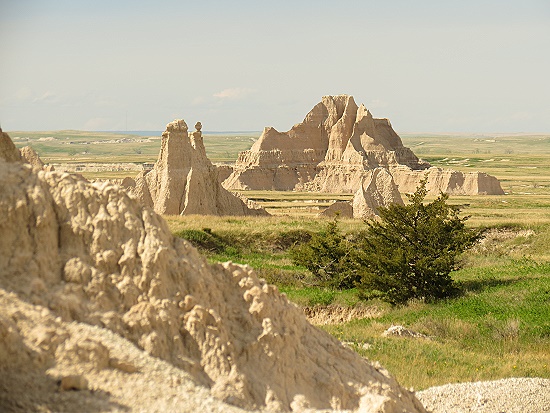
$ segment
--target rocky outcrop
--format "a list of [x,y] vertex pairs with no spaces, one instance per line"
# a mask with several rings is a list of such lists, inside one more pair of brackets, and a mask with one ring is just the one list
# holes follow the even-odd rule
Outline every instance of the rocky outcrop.
[[403,146],[399,137],[393,130],[387,119],[375,119],[362,104],[359,108],[351,95],[340,95],[336,96],[325,96],[306,116],[303,122],[294,126],[290,131],[282,133],[267,127],[250,150],[241,153],[235,165],[233,174],[223,183],[226,188],[239,189],[263,189],[286,190],[302,189],[326,192],[355,192],[362,181],[365,171],[376,167],[403,164],[418,168],[425,166],[409,149]]
[[200,122],[196,124],[196,130],[190,134],[184,120],[177,120],[168,124],[162,135],[161,148],[158,159],[151,171],[142,171],[135,179],[135,184],[128,186],[145,205],[153,208],[158,214],[185,215],[193,214],[214,215],[268,215],[261,207],[250,207],[244,202],[221,186],[219,181],[217,168],[213,165],[207,157],[203,142]]
[[29,146],[25,146],[19,150],[17,148],[7,133],[3,132],[0,127],[0,159],[9,162],[24,162],[39,170],[54,170],[53,166],[46,167],[40,158],[37,152]]
[[38,154],[31,146],[26,146],[22,148],[21,147],[20,151],[23,161],[29,164],[34,168],[40,170],[45,169],[45,166]]
[[[76,175],[37,171],[21,163],[0,161],[0,307],[0,368],[23,389],[42,371],[63,371],[69,376],[82,376],[86,388],[98,390],[114,377],[128,381],[129,386],[116,386],[116,391],[142,397],[140,389],[149,391],[152,380],[165,378],[165,371],[173,371],[165,392],[184,388],[183,383],[201,384],[216,398],[241,408],[277,411],[302,411],[306,409],[347,409],[364,412],[425,412],[413,394],[399,386],[384,370],[371,364],[324,332],[310,325],[301,311],[274,287],[258,279],[250,267],[227,263],[210,266],[188,242],[173,237],[161,217],[116,186],[108,183],[91,183]],[[122,343],[122,338],[165,363],[152,369],[145,359],[134,356],[135,347]],[[106,397],[104,392],[86,392],[86,403],[98,403]],[[35,393],[48,393],[51,401],[58,388],[45,383]],[[0,400],[6,400],[5,391],[12,383],[3,379],[0,389]],[[149,380],[136,381],[132,373],[148,375]],[[196,402],[196,392],[189,390],[188,403]],[[186,400],[184,396],[177,411],[187,411]],[[202,410],[215,411],[207,399]],[[95,406],[89,411],[112,410]],[[26,368],[34,374],[20,376]],[[44,400],[38,400],[34,407],[44,405]],[[97,326],[94,333],[86,325]],[[225,411],[220,403],[216,411]],[[176,377],[176,370],[185,373]]]
[[355,194],[352,202],[354,218],[371,219],[379,215],[379,207],[387,207],[392,204],[404,205],[403,201],[400,194],[397,186],[394,182],[391,174],[384,168],[377,168],[369,172],[369,173],[362,183],[360,187]]
[[413,193],[416,189],[420,180],[427,175],[428,179],[427,186],[428,194],[433,195],[437,195],[441,192],[447,193],[453,195],[503,195],[504,193],[498,179],[493,176],[480,172],[462,172],[434,167],[422,171],[418,171],[405,167],[398,167],[389,169],[401,193]]
[[[222,184],[229,189],[278,190],[301,190],[334,193],[353,193],[358,190],[369,171],[380,166],[392,171],[399,170],[422,171],[431,167],[428,163],[421,160],[408,148],[403,145],[401,139],[393,129],[388,119],[376,119],[363,105],[357,106],[352,96],[340,95],[336,96],[325,96],[306,116],[303,122],[296,125],[289,131],[282,133],[267,127],[249,151],[240,152],[232,174]],[[476,174],[480,186],[493,191],[488,193],[501,193],[500,186],[494,185],[494,178],[484,174]],[[422,174],[410,174],[410,179],[418,178],[412,185],[416,189]],[[467,185],[459,189],[465,193],[472,194],[481,192],[471,192],[471,187]],[[471,179],[468,175],[453,171],[454,175],[464,175],[463,181],[467,182]],[[443,181],[434,179],[434,185]]]
[[333,217],[333,216],[350,217],[361,219],[373,219],[379,216],[379,207],[387,207],[392,204],[397,204],[404,205],[397,186],[394,182],[391,174],[384,168],[377,168],[368,172],[365,176],[359,188],[354,195],[353,200],[348,202],[342,201],[335,202],[319,215]]
[[21,155],[19,151],[16,147],[11,139],[8,134],[4,132],[0,128],[0,159],[9,162],[21,162],[22,160]]
[[218,180],[220,184],[228,178],[233,172],[233,165],[225,164],[215,164],[215,165],[217,169],[218,176]]

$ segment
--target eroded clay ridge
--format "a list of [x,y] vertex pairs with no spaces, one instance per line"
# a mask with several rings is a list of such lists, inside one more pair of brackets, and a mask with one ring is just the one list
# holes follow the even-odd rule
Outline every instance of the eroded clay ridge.
[[319,214],[323,216],[333,217],[337,216],[349,218],[368,219],[373,219],[379,216],[379,211],[380,207],[388,207],[392,204],[404,205],[402,198],[397,186],[388,170],[381,167],[379,167],[367,172],[359,188],[355,193],[352,201],[337,201]]
[[18,150],[7,133],[3,132],[0,127],[0,158],[1,158],[9,162],[20,161],[30,164],[34,168],[38,170],[45,170],[52,171],[55,169],[50,165],[46,167],[35,150],[31,146],[26,146]]
[[184,120],[180,119],[169,123],[162,135],[162,141],[158,159],[152,170],[141,172],[134,180],[128,179],[123,181],[123,185],[128,188],[147,206],[152,207],[158,214],[183,215],[197,214],[208,215],[268,215],[266,211],[248,200],[239,198],[221,186],[219,182],[217,169],[207,158],[201,131],[202,126],[200,122],[195,125],[196,129],[193,133],[188,133],[188,128]]
[[[100,385],[93,380],[107,380],[113,367],[130,375],[135,369],[125,363],[122,349],[114,362],[105,353],[101,333],[91,340],[79,340],[70,334],[76,323],[90,324],[114,332],[154,356],[189,374],[219,400],[248,409],[265,409],[275,411],[301,411],[305,409],[349,409],[364,412],[425,412],[412,393],[404,389],[382,369],[374,366],[332,337],[310,325],[300,310],[274,287],[258,279],[250,267],[230,263],[211,265],[186,241],[173,237],[162,218],[118,186],[107,183],[91,183],[78,176],[65,173],[37,171],[16,160],[10,162],[0,159],[0,297],[7,293],[10,298],[0,300],[4,307],[16,302],[32,304],[32,311],[49,321],[47,330],[35,324],[38,316],[21,311],[2,309],[0,322],[0,359],[3,374],[9,374],[10,368],[43,371],[67,359],[76,367],[81,360],[102,370],[101,376],[82,370],[91,388]],[[27,360],[22,364],[18,358],[24,354]],[[101,397],[91,392],[87,397]],[[117,392],[138,391],[134,388]]]
[[[356,192],[361,186],[367,171],[382,166],[390,171],[401,192],[413,192],[430,164],[421,160],[408,148],[403,145],[401,139],[393,129],[388,119],[376,119],[362,104],[358,107],[351,95],[324,96],[306,116],[302,122],[294,126],[287,132],[279,132],[271,127],[266,127],[251,149],[240,153],[232,174],[223,183],[227,189],[277,190],[307,190],[325,192]],[[451,188],[456,194],[503,193],[497,178],[475,172],[465,173],[452,171],[452,178],[437,170],[430,170],[429,191],[436,194]]]

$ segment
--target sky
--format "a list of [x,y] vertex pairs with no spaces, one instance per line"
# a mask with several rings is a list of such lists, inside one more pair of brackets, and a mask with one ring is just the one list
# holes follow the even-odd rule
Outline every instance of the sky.
[[201,120],[205,131],[256,131],[270,125],[284,132],[300,121],[324,95],[349,94],[369,109],[374,117],[389,118],[396,132],[456,132],[489,133],[550,132],[550,0],[383,0],[281,0],[275,1],[253,0],[150,1],[134,0],[0,0],[0,126],[5,130],[163,130],[168,122],[182,117],[190,126]]

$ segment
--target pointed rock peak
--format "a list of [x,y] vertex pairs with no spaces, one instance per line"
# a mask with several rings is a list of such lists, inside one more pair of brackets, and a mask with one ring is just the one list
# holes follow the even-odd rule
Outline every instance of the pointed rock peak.
[[365,104],[361,104],[357,111],[357,115],[356,122],[358,122],[365,118],[370,119],[368,120],[373,119],[373,117],[371,113],[364,105]]
[[183,119],[177,119],[167,124],[166,128],[166,132],[186,132],[188,131],[188,127],[186,123]]
[[0,159],[3,159],[8,162],[21,162],[21,155],[19,151],[13,142],[8,134],[4,132],[0,132]]
[[195,124],[195,131],[188,133],[188,126],[182,118],[168,124],[165,131],[162,135],[162,142],[158,160],[149,172],[140,174],[135,178],[134,193],[146,206],[153,207],[156,212],[169,215],[188,214],[217,215],[268,215],[265,211],[247,203],[223,188],[218,179],[218,172],[207,157],[202,137],[202,125],[200,121]]

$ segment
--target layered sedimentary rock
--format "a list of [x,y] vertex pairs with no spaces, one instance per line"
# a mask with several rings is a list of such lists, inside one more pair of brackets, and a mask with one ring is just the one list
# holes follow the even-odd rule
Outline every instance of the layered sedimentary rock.
[[174,215],[178,214],[187,215],[192,214],[215,215],[267,215],[266,211],[258,207],[249,207],[245,202],[222,187],[219,181],[217,169],[207,157],[202,138],[200,122],[196,124],[196,131],[189,133],[185,120],[177,120],[168,124],[162,135],[161,148],[158,159],[152,170],[140,173],[135,179],[135,184],[132,189],[145,205],[152,207],[157,213]]
[[325,96],[306,116],[303,122],[296,125],[289,131],[282,133],[268,126],[250,150],[241,153],[235,165],[233,174],[224,182],[224,187],[236,189],[264,189],[287,190],[299,189],[318,190],[325,192],[355,192],[362,181],[365,171],[380,166],[388,166],[394,164],[402,164],[420,168],[424,165],[409,149],[403,146],[399,137],[393,130],[387,119],[375,119],[362,104],[359,108],[351,95],[340,95],[336,96]]
[[362,219],[372,219],[378,216],[380,207],[387,207],[392,204],[404,204],[397,186],[394,182],[392,176],[387,169],[380,167],[370,171],[364,176],[363,180],[351,201],[347,202],[341,201],[335,203],[320,214],[331,217],[337,215],[343,217],[350,217]]
[[[404,146],[400,138],[393,129],[388,119],[376,119],[362,104],[358,107],[352,96],[339,95],[337,96],[325,96],[306,116],[303,122],[294,126],[287,132],[279,132],[272,128],[266,128],[250,150],[240,153],[232,174],[222,183],[229,189],[280,190],[302,190],[326,192],[330,193],[345,192],[353,193],[358,190],[368,171],[378,167],[384,167],[391,171],[398,170],[422,171],[431,167],[428,163],[417,158],[411,150]],[[493,183],[484,183],[485,179],[492,182],[493,178],[483,174],[463,174],[459,172],[452,172],[464,176],[463,182],[478,179],[482,187],[493,188],[495,193],[502,193],[500,186],[496,187]],[[422,175],[410,173],[410,177],[418,177],[414,185],[414,189]],[[434,174],[434,186],[443,181]],[[469,186],[460,189],[464,193],[471,193]]]
[[426,170],[419,171],[404,167],[396,167],[390,169],[394,179],[399,188],[402,193],[410,193],[414,192],[420,180],[427,175],[428,179],[427,186],[428,193],[432,195],[437,195],[442,192],[454,195],[502,195],[504,192],[497,178],[482,172],[471,172],[465,173],[457,171],[433,167]]
[[[172,397],[180,397],[177,411],[235,411],[221,401],[247,409],[264,409],[272,411],[302,411],[306,409],[347,409],[363,412],[425,412],[413,394],[403,388],[382,369],[371,364],[326,333],[311,326],[301,311],[274,287],[258,279],[250,267],[228,263],[210,266],[188,242],[173,237],[163,219],[119,187],[108,183],[91,183],[76,175],[37,171],[21,163],[0,161],[0,318],[0,399],[18,410],[35,410],[53,400],[65,400],[55,384],[55,372],[74,372],[60,380],[62,388],[92,389],[81,396],[86,403],[80,408],[90,411],[144,409],[130,401],[132,394],[137,401],[154,386],[154,381],[169,377],[170,381],[161,383]],[[16,379],[16,387],[27,389],[41,378],[43,384],[19,400],[6,392]],[[150,369],[151,360],[135,355],[136,349],[130,343],[164,362]],[[108,404],[108,384],[122,381],[132,384],[114,385],[117,404]],[[198,398],[212,395],[221,400],[218,405],[206,398],[201,409]],[[191,388],[187,394],[173,394],[173,389]],[[209,390],[199,391],[198,384]]]

